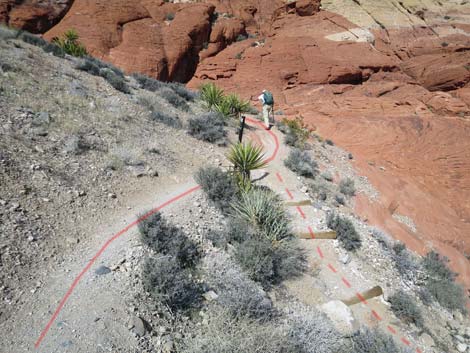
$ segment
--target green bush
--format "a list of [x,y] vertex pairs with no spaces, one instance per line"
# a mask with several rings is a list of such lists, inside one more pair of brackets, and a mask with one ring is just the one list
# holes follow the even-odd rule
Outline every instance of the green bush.
[[130,89],[127,84],[125,78],[124,73],[119,69],[110,64],[101,61],[97,59],[91,57],[85,56],[79,63],[76,67],[79,70],[87,72],[95,76],[101,76],[115,89],[127,94],[130,93]]
[[327,145],[334,146],[334,142],[330,139],[326,139],[325,142]]
[[283,240],[292,236],[289,220],[286,214],[282,203],[278,196],[270,190],[258,188],[252,188],[249,192],[245,192],[240,196],[240,200],[233,204],[234,213],[250,224],[260,235],[265,237],[274,242]]
[[392,257],[394,261],[395,266],[403,279],[413,282],[416,282],[416,277],[420,269],[419,263],[412,254],[408,251],[403,243],[398,242],[394,244],[392,248],[393,252]]
[[59,47],[66,53],[73,56],[78,57],[82,57],[87,55],[87,51],[83,44],[80,43],[78,33],[74,29],[70,29],[64,33],[62,37],[56,37],[52,39],[52,42]]
[[348,219],[332,213],[327,214],[327,226],[331,229],[337,232],[337,238],[343,248],[349,251],[355,251],[361,247],[362,243],[360,236],[357,232],[352,222]]
[[205,167],[199,169],[196,174],[195,177],[196,182],[200,185],[210,201],[226,215],[231,209],[231,205],[236,199],[237,193],[238,191],[236,183],[233,176],[223,171],[219,168],[213,167]]
[[151,119],[155,121],[160,122],[168,126],[179,129],[183,126],[181,121],[177,115],[176,115],[165,113],[161,111],[153,111],[151,114]]
[[200,258],[200,253],[196,244],[192,241],[178,228],[170,224],[162,217],[161,213],[157,212],[139,223],[139,229],[141,241],[156,253],[170,256],[178,260],[182,268],[189,268],[194,266]]
[[408,353],[412,351],[401,347],[396,344],[392,336],[384,333],[378,329],[370,329],[363,327],[359,333],[352,337],[352,351],[347,353]]
[[165,20],[172,21],[173,21],[175,17],[175,14],[173,13],[168,13],[165,18],[167,19]]
[[338,205],[345,205],[346,201],[343,195],[339,194],[336,194],[335,196],[335,200]]
[[339,189],[341,193],[347,196],[354,196],[356,191],[354,182],[353,180],[349,178],[346,178],[341,180],[339,185]]
[[412,323],[416,325],[417,327],[422,328],[424,327],[424,322],[422,314],[414,299],[414,298],[400,290],[395,293],[389,297],[389,301],[391,304],[391,309],[395,315],[407,324]]
[[45,40],[44,39],[25,31],[19,31],[17,34],[18,38],[27,43],[41,48],[47,53],[51,53],[55,56],[60,57],[64,57],[65,53],[64,50],[54,43],[50,43]]
[[192,136],[200,140],[209,142],[213,143],[217,142],[221,142],[225,143],[225,137],[227,133],[224,128],[224,123],[221,118],[217,113],[209,112],[210,113],[205,113],[189,120],[188,129],[188,133]]
[[195,282],[190,269],[186,268],[182,268],[177,259],[171,256],[155,256],[147,259],[144,264],[142,277],[145,290],[149,293],[152,298],[159,303],[166,305],[172,310],[186,310],[195,307],[201,299],[201,286]]
[[321,201],[325,201],[329,198],[328,197],[332,195],[333,191],[328,183],[321,179],[316,178],[316,180],[309,184],[309,192],[313,197],[318,199]]
[[455,281],[457,274],[450,270],[447,264],[450,261],[445,257],[440,256],[437,252],[431,251],[423,258],[422,265],[426,273],[427,278],[425,282],[425,288],[430,294],[441,306],[450,310],[458,310],[465,313],[466,311],[465,305],[466,303],[466,299],[464,289],[458,284]]
[[304,122],[302,117],[297,117],[292,120],[284,118],[279,125],[281,131],[285,133],[285,137],[284,141],[287,145],[301,149],[305,148],[306,143],[310,133],[308,128]]
[[285,166],[291,170],[299,175],[311,178],[315,178],[318,173],[318,165],[310,156],[306,151],[302,151],[298,149],[294,148],[290,152],[287,159],[284,162]]

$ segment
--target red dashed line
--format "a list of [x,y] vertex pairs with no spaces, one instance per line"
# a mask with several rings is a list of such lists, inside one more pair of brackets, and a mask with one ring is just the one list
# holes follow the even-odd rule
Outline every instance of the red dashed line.
[[382,321],[382,319],[379,315],[375,310],[372,310],[372,313],[375,318],[380,321]]
[[279,182],[283,183],[283,179],[279,172],[278,173],[277,171],[276,176],[279,181]]
[[395,329],[393,327],[389,326],[387,326],[387,328],[392,334],[396,334],[397,333]]
[[292,194],[288,188],[285,189],[285,190],[291,200],[294,198]]
[[332,272],[336,273],[337,271],[329,262],[328,266]]
[[321,259],[322,258],[323,260],[324,256],[320,248],[321,247],[317,247],[317,251]]
[[299,205],[298,207],[297,205],[297,210],[303,219],[306,219],[306,215],[305,214]]
[[363,296],[358,292],[356,292],[356,295],[362,303],[367,305],[367,302]]
[[311,227],[312,226],[308,226],[308,229],[312,239],[315,239],[315,235]]
[[351,284],[349,282],[346,278],[342,277],[342,279],[343,283],[347,286],[345,287],[351,288]]
[[423,353],[420,348],[416,348],[416,352],[419,353]]
[[411,345],[410,340],[409,342],[406,338],[402,337],[401,340],[405,345],[409,346]]

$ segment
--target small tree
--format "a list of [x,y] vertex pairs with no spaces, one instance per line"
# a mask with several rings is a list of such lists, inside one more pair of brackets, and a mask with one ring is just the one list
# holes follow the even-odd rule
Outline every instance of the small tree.
[[262,148],[257,146],[253,146],[250,141],[248,144],[240,143],[233,145],[230,152],[228,156],[229,161],[234,165],[234,168],[238,178],[240,188],[244,190],[249,190],[251,187],[251,180],[250,175],[251,171],[264,167],[268,163],[263,159],[264,155],[262,152]]

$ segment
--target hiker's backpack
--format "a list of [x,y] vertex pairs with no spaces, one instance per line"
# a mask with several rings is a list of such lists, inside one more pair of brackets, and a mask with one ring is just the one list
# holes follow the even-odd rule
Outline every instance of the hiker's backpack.
[[274,103],[274,101],[272,93],[268,91],[267,91],[263,93],[264,103],[272,106]]

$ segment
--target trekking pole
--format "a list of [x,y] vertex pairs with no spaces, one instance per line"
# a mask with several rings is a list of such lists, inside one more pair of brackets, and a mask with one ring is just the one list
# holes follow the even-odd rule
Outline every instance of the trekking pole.
[[240,118],[239,137],[238,135],[239,141],[240,144],[242,141],[246,117],[242,115],[241,114]]

